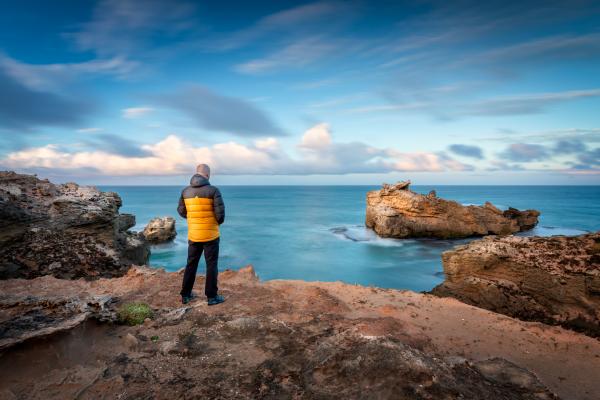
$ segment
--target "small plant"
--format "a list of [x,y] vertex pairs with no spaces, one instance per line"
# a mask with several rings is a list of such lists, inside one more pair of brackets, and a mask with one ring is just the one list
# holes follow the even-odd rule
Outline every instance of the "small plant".
[[128,303],[124,304],[118,309],[117,314],[118,322],[132,326],[142,324],[146,318],[152,318],[153,312],[149,305],[145,303],[135,302],[133,303]]
[[159,336],[155,335],[150,338],[152,342],[157,342],[159,340]]

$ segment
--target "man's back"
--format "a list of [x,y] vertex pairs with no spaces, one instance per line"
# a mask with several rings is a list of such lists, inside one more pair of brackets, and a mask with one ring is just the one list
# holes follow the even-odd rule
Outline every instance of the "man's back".
[[200,175],[196,174],[191,178],[190,183],[182,192],[178,208],[178,211],[181,216],[187,219],[188,225],[188,239],[193,242],[207,242],[215,239],[219,237],[219,226],[224,220],[225,214],[224,209],[224,205],[221,194],[218,188],[211,185],[208,179]]
[[196,296],[192,291],[200,258],[204,252],[206,263],[205,294],[207,298],[208,305],[216,305],[225,301],[224,297],[218,294],[218,264],[220,235],[218,226],[224,222],[225,214],[224,203],[219,189],[211,185],[209,181],[210,175],[210,167],[205,164],[199,164],[196,169],[196,174],[191,178],[190,183],[181,193],[177,210],[180,216],[187,219],[188,227],[188,257],[182,284],[181,294],[183,305],[188,303]]

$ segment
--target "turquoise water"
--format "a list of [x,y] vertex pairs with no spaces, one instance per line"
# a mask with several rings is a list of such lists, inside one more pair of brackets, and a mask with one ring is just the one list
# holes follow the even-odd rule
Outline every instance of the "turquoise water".
[[[221,190],[226,204],[226,220],[221,229],[221,249],[219,269],[236,269],[252,263],[261,279],[294,279],[332,281],[339,280],[344,282],[420,291],[429,290],[443,280],[440,254],[451,247],[468,241],[381,239],[363,227],[364,221],[366,191],[379,188],[375,186],[222,186]],[[542,212],[540,225],[530,233],[544,236],[561,234],[572,235],[600,229],[600,186],[562,187],[534,186],[435,186],[438,196],[467,204],[482,204],[487,200],[501,208],[514,207],[522,209],[535,208]],[[187,247],[185,220],[177,216],[176,209],[181,187],[119,187],[101,187],[101,189],[119,192],[123,200],[122,212],[134,213],[137,218],[136,230],[141,230],[150,219],[156,216],[176,216],[178,236],[173,243],[152,247],[151,265],[174,271],[185,266]],[[426,193],[435,187],[413,186],[414,191]]]

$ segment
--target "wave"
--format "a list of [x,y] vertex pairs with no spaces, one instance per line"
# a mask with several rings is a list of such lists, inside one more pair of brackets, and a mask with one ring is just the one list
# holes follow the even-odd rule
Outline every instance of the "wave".
[[411,239],[404,239],[382,238],[377,235],[374,231],[363,226],[352,226],[346,227],[335,227],[328,230],[340,239],[372,245],[386,247],[400,247],[406,245],[404,244],[415,242]]
[[537,225],[534,229],[527,231],[518,233],[517,236],[541,236],[545,237],[552,236],[560,236],[558,235],[567,236],[576,236],[589,233],[589,231],[582,230],[578,229],[550,226],[541,226]]

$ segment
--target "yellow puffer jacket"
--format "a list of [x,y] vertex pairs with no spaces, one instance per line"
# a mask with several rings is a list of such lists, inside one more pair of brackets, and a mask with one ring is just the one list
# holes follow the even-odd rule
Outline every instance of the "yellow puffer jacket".
[[219,225],[224,222],[225,214],[225,206],[219,189],[211,185],[209,181],[205,177],[198,175],[194,175],[190,181],[190,185],[183,190],[179,201],[178,212],[180,216],[187,219],[188,227],[188,239],[193,242],[207,242],[220,238]]
[[219,226],[216,220],[213,209],[213,199],[209,198],[203,198],[196,197],[192,198],[185,198],[184,200],[187,212],[188,234],[188,240],[195,242],[205,242],[213,240],[219,237]]

